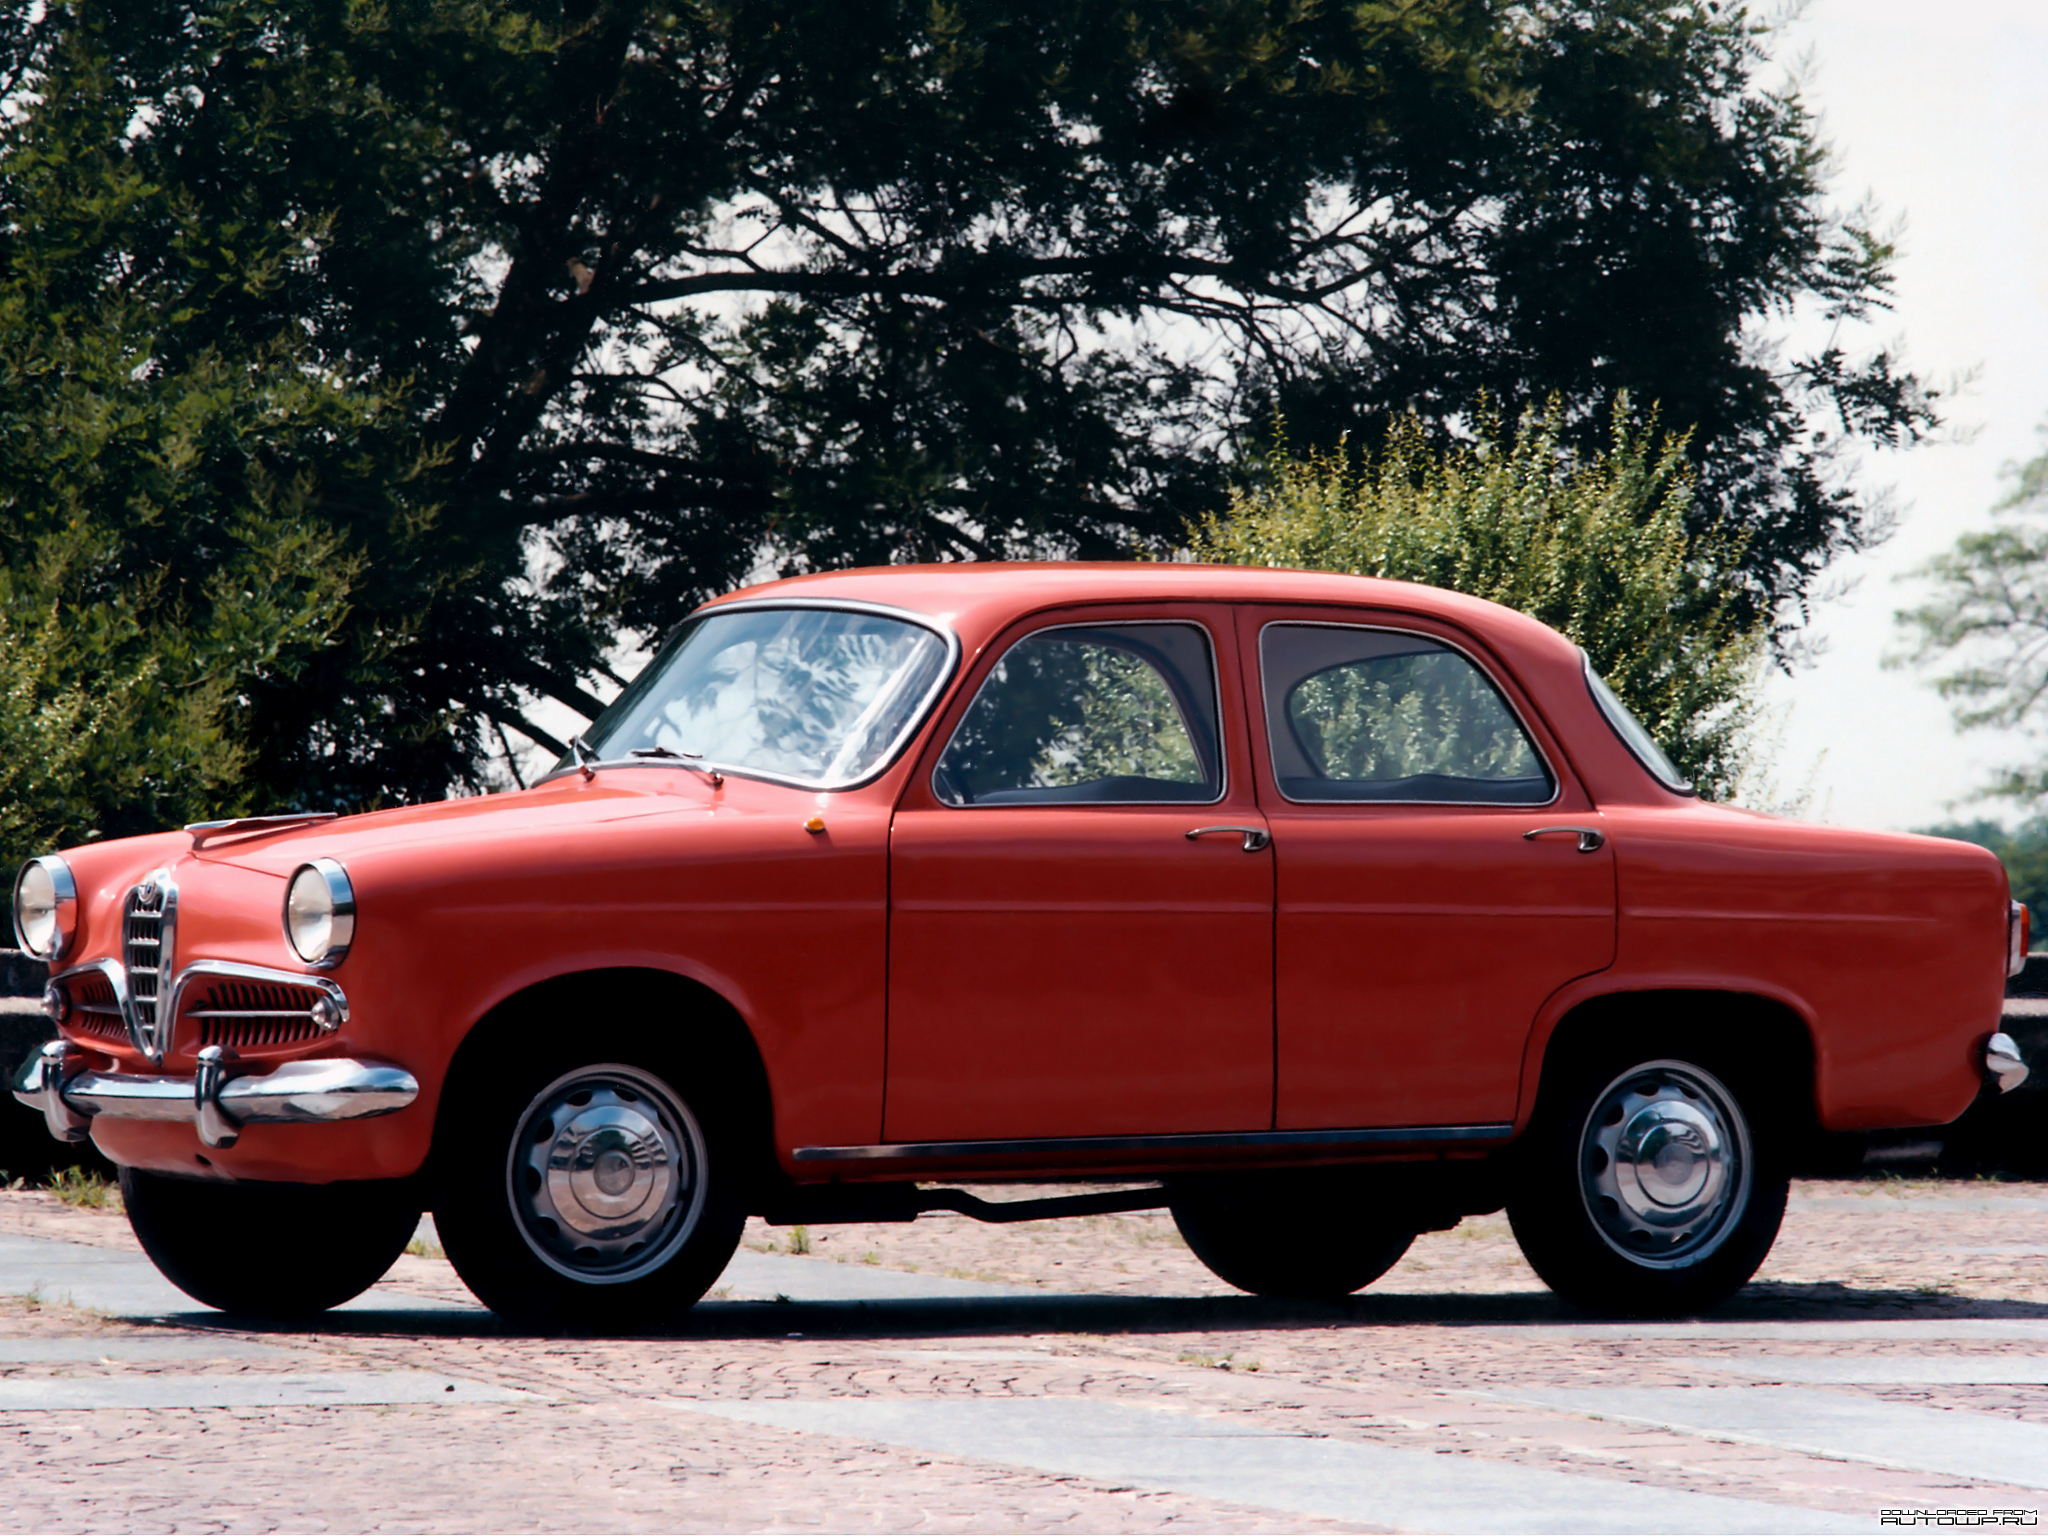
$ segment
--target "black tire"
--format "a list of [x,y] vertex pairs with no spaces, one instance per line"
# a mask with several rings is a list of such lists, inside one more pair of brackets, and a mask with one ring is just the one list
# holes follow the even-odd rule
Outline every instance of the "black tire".
[[196,1300],[231,1314],[275,1320],[302,1319],[346,1302],[377,1283],[414,1235],[422,1209],[418,1189],[409,1181],[366,1181],[316,1185],[218,1182],[172,1177],[123,1167],[118,1178],[128,1219],[144,1250],[167,1279]]
[[[1732,1051],[1683,1050],[1667,1054],[1608,1045],[1562,1063],[1555,1085],[1547,1081],[1508,1203],[1510,1223],[1524,1255],[1545,1283],[1564,1299],[1595,1313],[1641,1318],[1683,1316],[1713,1307],[1746,1285],[1770,1251],[1782,1222],[1789,1183],[1782,1130],[1794,1118],[1763,1089],[1758,1074]],[[1762,1052],[1742,1052],[1752,1063],[1767,1060]]]
[[1378,1209],[1368,1187],[1355,1180],[1304,1173],[1290,1175],[1250,1176],[1193,1182],[1175,1189],[1168,1207],[1187,1245],[1212,1273],[1235,1288],[1260,1296],[1307,1300],[1338,1300],[1366,1287],[1397,1264],[1414,1240],[1417,1229],[1410,1221]]
[[615,1330],[663,1323],[693,1306],[716,1281],[736,1249],[747,1216],[740,1125],[713,1068],[693,1077],[679,1060],[634,1062],[556,1045],[552,1052],[511,1050],[451,1082],[437,1131],[433,1205],[439,1237],[457,1273],[487,1307],[514,1325],[545,1330]]

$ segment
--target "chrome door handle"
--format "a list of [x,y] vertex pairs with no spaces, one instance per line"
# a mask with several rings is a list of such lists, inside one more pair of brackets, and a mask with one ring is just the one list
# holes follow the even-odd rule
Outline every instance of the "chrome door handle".
[[1250,853],[1264,849],[1271,841],[1270,834],[1265,828],[1235,825],[1201,827],[1189,830],[1185,835],[1191,840],[1218,833],[1240,833],[1243,838],[1243,851]]
[[1570,826],[1551,826],[1528,830],[1523,835],[1526,840],[1533,840],[1547,835],[1566,834],[1576,835],[1578,851],[1582,853],[1598,852],[1604,845],[1605,840],[1603,832],[1593,828]]

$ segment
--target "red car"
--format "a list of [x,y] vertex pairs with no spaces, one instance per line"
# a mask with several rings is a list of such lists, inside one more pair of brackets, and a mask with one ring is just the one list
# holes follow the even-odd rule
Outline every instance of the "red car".
[[[1196,1254],[1227,1282],[1257,1293],[1337,1298],[1383,1274],[1416,1236],[1504,1206],[1536,1272],[1581,1305],[1642,1315],[1701,1309],[1744,1285],[1774,1242],[1791,1176],[1849,1133],[1946,1123],[2026,1069],[1998,1027],[2004,978],[2026,949],[2026,920],[1991,853],[1953,842],[1804,825],[1702,802],[1566,639],[1513,611],[1439,590],[1330,574],[1138,564],[905,567],[802,578],[749,589],[698,609],[544,781],[524,791],[351,817],[266,817],[78,848],[25,865],[14,893],[18,940],[53,963],[46,1008],[62,1032],[15,1084],[61,1138],[91,1137],[116,1164],[135,1231],[171,1280],[216,1307],[286,1316],[336,1304],[375,1282],[430,1208],[451,1262],[489,1307],[528,1324],[616,1324],[690,1306],[727,1265],[745,1221],[905,1220],[937,1208],[1000,1219],[1167,1206]],[[947,1184],[1017,1179],[1147,1181],[1151,1187],[987,1203]]]

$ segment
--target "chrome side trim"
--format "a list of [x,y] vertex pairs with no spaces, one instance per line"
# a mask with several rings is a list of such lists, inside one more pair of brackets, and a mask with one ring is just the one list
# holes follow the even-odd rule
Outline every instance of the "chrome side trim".
[[796,1161],[842,1162],[897,1161],[1129,1152],[1141,1153],[1247,1149],[1299,1149],[1505,1141],[1513,1134],[1511,1123],[1469,1125],[1385,1127],[1314,1130],[895,1143],[860,1146],[811,1146],[794,1149]]
[[165,1030],[172,1029],[183,1016],[182,1007],[185,990],[193,981],[212,978],[294,986],[317,989],[332,1010],[326,1018],[316,1010],[308,1010],[307,1015],[326,1033],[331,1033],[349,1020],[349,1006],[345,992],[337,983],[323,976],[221,960],[201,959],[193,962],[178,973],[168,995]]

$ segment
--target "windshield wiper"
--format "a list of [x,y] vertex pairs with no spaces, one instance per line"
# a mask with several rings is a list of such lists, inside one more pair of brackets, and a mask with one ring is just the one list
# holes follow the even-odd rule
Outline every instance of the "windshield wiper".
[[658,745],[656,746],[630,749],[629,755],[636,758],[673,760],[683,766],[705,774],[713,788],[722,785],[725,777],[714,768],[708,768],[701,765],[702,754],[694,752],[680,752]]

